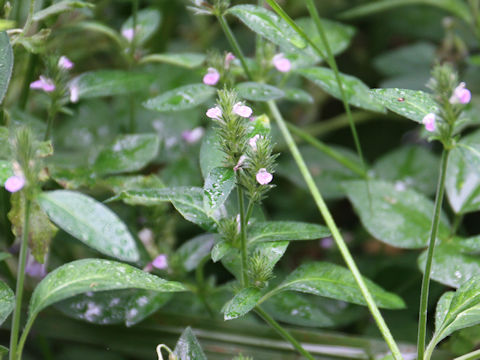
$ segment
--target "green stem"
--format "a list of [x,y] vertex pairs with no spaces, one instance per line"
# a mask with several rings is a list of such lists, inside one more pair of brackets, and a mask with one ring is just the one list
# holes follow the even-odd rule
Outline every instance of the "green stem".
[[260,307],[256,305],[255,309],[256,313],[263,318],[265,322],[266,322],[275,330],[286,340],[290,342],[297,351],[308,359],[310,360],[314,360],[313,356],[307,351],[303,348],[301,344],[284,329],[267,313]]
[[240,217],[240,230],[241,252],[241,262],[242,284],[244,287],[248,286],[248,260],[247,262],[248,256],[247,248],[246,229],[246,216],[244,205],[244,200],[243,191],[237,183],[237,191],[239,207]]
[[276,105],[273,101],[269,101],[268,105],[273,116],[298,166],[317,205],[324,219],[326,224],[329,228],[343,258],[354,277],[360,289],[369,309],[377,324],[395,359],[400,360],[402,356],[398,347],[374,300],[363,279],[334,220],[321,194],[316,185],[310,172],[301,155],[283,118]]
[[44,137],[44,141],[50,140],[54,119],[57,112],[57,101],[56,99],[52,99],[51,105],[48,112],[47,125],[46,131]]
[[322,142],[318,140],[301,129],[290,123],[286,123],[287,126],[291,133],[297,136],[314,147],[341,164],[355,173],[362,177],[366,177],[367,175],[364,169],[348,158]]
[[16,301],[12,320],[12,324],[10,340],[10,347],[9,360],[16,360],[17,347],[17,343],[20,326],[23,290],[25,275],[25,269],[27,256],[29,232],[30,208],[31,203],[29,199],[25,197],[24,220],[23,226],[19,260],[18,267],[16,289],[15,293]]
[[246,224],[248,224],[248,222],[252,214],[254,206],[254,202],[250,199],[247,208],[245,219]]
[[204,267],[205,263],[208,261],[209,257],[208,256],[201,260],[201,261],[196,268],[195,273],[197,285],[196,287],[197,289],[197,293],[199,296],[209,314],[212,318],[214,317],[214,313],[209,303],[205,297],[205,290]]
[[480,350],[475,350],[477,351],[474,351],[456,358],[453,360],[475,360],[480,358]]
[[[139,0],[133,0],[132,3],[133,30],[134,35],[130,47],[130,53],[129,70],[132,70],[136,61],[135,58],[136,47],[137,37],[137,25]],[[134,133],[136,129],[135,119],[136,115],[135,102],[135,97],[131,96],[129,100],[129,132]]]
[[19,106],[21,110],[25,110],[29,95],[30,91],[30,83],[32,82],[38,60],[38,54],[28,53],[27,56],[27,68],[23,82],[19,99]]
[[252,79],[252,76],[247,65],[245,57],[237,41],[230,28],[223,15],[216,16],[220,24],[235,54],[239,59],[241,63],[245,73],[248,79]]
[[430,360],[433,354],[433,352],[437,343],[437,340],[434,338],[433,338],[427,347],[425,351],[425,353],[423,359],[426,360]]
[[22,32],[22,36],[25,36],[28,32],[32,23],[33,23],[33,18],[35,7],[35,1],[37,0],[30,0],[29,12],[28,13],[27,19]]
[[[309,125],[305,127],[305,131],[309,133],[312,136],[316,137],[325,135],[329,133],[343,128],[349,125],[349,120],[345,113],[339,115],[323,121]],[[368,112],[360,111],[356,111],[351,114],[353,122],[357,124],[372,120],[373,119],[378,119],[378,114],[373,114]]]
[[23,330],[22,335],[18,343],[17,356],[16,358],[11,358],[8,360],[22,360],[22,356],[23,348],[25,344],[27,337],[36,318],[36,314],[30,314],[29,320],[27,322],[24,329]]
[[445,182],[448,160],[450,149],[446,148],[442,153],[441,164],[437,187],[434,210],[430,234],[428,249],[424,273],[422,283],[420,304],[419,319],[417,345],[417,359],[424,359],[427,318],[428,297],[429,293],[429,287],[434,250],[440,218],[444,194],[445,188]]

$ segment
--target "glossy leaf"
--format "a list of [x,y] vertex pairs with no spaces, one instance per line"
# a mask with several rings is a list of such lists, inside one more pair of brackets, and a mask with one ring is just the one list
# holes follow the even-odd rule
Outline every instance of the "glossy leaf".
[[33,21],[41,21],[51,16],[60,14],[64,12],[71,11],[78,8],[83,8],[88,7],[93,9],[94,5],[83,1],[64,0],[55,3],[33,14]]
[[[342,267],[334,264],[322,262],[316,262],[302,265],[291,273],[283,282],[270,292],[265,295],[266,298],[284,291],[296,291],[345,301],[361,305],[366,305],[364,298],[353,276],[348,269]],[[378,306],[391,309],[400,309],[405,307],[403,300],[395,294],[386,291],[368,279],[364,278],[366,284]]]
[[55,303],[82,293],[133,288],[161,292],[171,292],[184,291],[185,289],[182,284],[175,282],[167,281],[126,264],[112,261],[97,259],[84,259],[68,263],[56,269],[47,275],[38,285],[35,289],[30,300],[29,311],[29,320],[31,320],[43,309]]
[[164,63],[186,68],[188,69],[192,69],[200,67],[204,62],[206,57],[204,54],[194,53],[165,53],[163,54],[154,54],[146,56],[141,59],[141,63],[156,62]]
[[143,103],[145,107],[151,110],[155,110],[161,112],[178,111],[190,109],[199,105],[207,101],[216,93],[216,88],[202,84],[193,84],[180,87],[166,92],[154,98],[150,99]]
[[181,263],[183,268],[187,271],[191,271],[197,268],[204,258],[208,256],[214,244],[214,239],[215,235],[211,234],[202,234],[191,239],[182,244],[176,251],[176,255]]
[[396,184],[396,188],[412,188],[428,195],[434,194],[438,176],[439,162],[439,158],[430,151],[422,147],[416,146],[404,146],[384,155],[376,161],[373,167],[375,174],[380,178]]
[[78,90],[78,95],[80,99],[85,98],[92,98],[128,94],[147,89],[152,81],[154,80],[151,74],[145,73],[138,73],[119,70],[98,70],[84,73],[73,79],[70,83],[70,87],[76,87]]
[[307,104],[313,104],[314,100],[312,96],[307,92],[301,89],[293,88],[285,88],[287,89],[283,89],[285,95],[285,99],[294,102],[302,103]]
[[442,295],[437,304],[436,310],[435,313],[435,330],[436,332],[440,331],[441,328],[449,311],[452,300],[455,295],[455,292],[451,291],[447,291]]
[[389,89],[372,89],[370,93],[388,109],[404,117],[415,121],[421,124],[423,119],[428,113],[438,113],[438,108],[431,95],[422,91],[403,89],[391,88]]
[[232,168],[221,167],[217,167],[212,169],[205,180],[203,191],[204,191],[203,202],[205,213],[210,214],[224,204],[235,186],[236,180],[235,174]]
[[[448,243],[442,243],[435,247],[430,278],[445,285],[457,288],[471,277],[480,273],[480,256],[468,253],[464,253],[462,248]],[[424,271],[426,259],[426,251],[421,254],[418,260],[419,266],[422,272]]]
[[208,174],[216,167],[220,167],[224,164],[225,155],[220,149],[219,138],[217,134],[213,131],[209,129],[203,139],[200,150],[200,159],[199,159],[201,171],[204,178],[207,178]]
[[110,189],[115,193],[119,193],[122,191],[130,189],[148,189],[161,188],[165,187],[164,183],[156,174],[145,175],[125,175],[111,176],[101,180],[101,184]]
[[450,12],[466,21],[468,24],[471,20],[471,14],[467,5],[462,0],[382,0],[369,3],[355,7],[344,12],[340,16],[342,19],[350,19],[369,15],[407,5],[411,5],[424,4],[438,7]]
[[480,131],[476,131],[468,135],[460,141],[461,144],[470,147],[471,149],[461,147],[457,147],[452,150],[449,159],[446,177],[446,191],[450,205],[456,213],[466,213],[480,210],[480,175],[478,168],[480,161]]
[[239,19],[254,32],[264,37],[270,41],[286,50],[294,51],[299,48],[303,48],[307,45],[306,41],[302,38],[288,25],[286,21],[279,17],[273,12],[262,7],[254,5],[238,5],[229,9],[227,13],[235,16]]
[[9,38],[6,32],[1,32],[0,35],[0,105],[7,91],[13,67],[13,51],[10,43]]
[[256,222],[251,225],[248,230],[248,240],[250,244],[256,242],[267,241],[279,241],[302,240],[311,240],[323,238],[331,235],[327,227],[315,224],[289,221],[273,221],[269,222]]
[[4,322],[13,310],[15,305],[15,296],[12,290],[2,281],[0,281],[0,326]]
[[233,246],[228,242],[223,240],[221,240],[214,245],[211,251],[211,257],[213,262],[217,262],[221,260],[226,254],[234,250]]
[[245,287],[231,299],[225,306],[223,310],[224,316],[224,320],[231,320],[240,317],[244,315],[253,309],[256,305],[262,294],[260,289],[255,287]]
[[199,343],[190,327],[187,327],[179,339],[177,343],[175,348],[174,353],[178,358],[180,360],[207,360],[207,359]]
[[244,82],[237,85],[236,87],[239,97],[247,100],[254,101],[265,101],[276,100],[281,98],[285,95],[282,90],[271,85],[261,83],[251,82]]
[[[346,74],[340,74],[344,92],[349,103],[355,106],[365,109],[380,112],[384,112],[385,110],[381,103],[371,95],[368,86],[363,83],[360,79]],[[334,72],[331,69],[322,67],[312,67],[297,70],[296,72],[303,76],[314,83],[327,93],[338,99],[342,99],[341,95]]]
[[[364,181],[353,181],[344,183],[344,188],[349,199],[352,203],[363,225],[371,235],[379,240],[396,247],[413,249],[427,246],[431,225],[431,217],[433,213],[434,205],[432,201],[423,195],[413,190],[386,182],[369,180],[368,184]],[[449,237],[450,232],[447,217],[442,213],[439,225],[438,238],[445,239]]]
[[56,190],[58,191],[44,192],[38,196],[38,201],[40,205],[54,223],[67,232],[87,245],[108,256],[112,256],[121,260],[134,262],[139,259],[139,253],[135,241],[129,232],[125,224],[111,210],[101,203],[83,194],[66,190]]
[[[142,45],[151,38],[156,31],[160,25],[161,19],[161,15],[158,10],[149,8],[145,8],[138,11],[137,16],[137,22],[135,32],[135,40],[137,44]],[[122,31],[129,29],[133,29],[133,17],[131,16],[125,22],[122,26]]]
[[108,147],[102,150],[98,155],[93,166],[93,170],[99,174],[116,174],[126,172],[131,172],[139,170],[144,167],[157,156],[160,145],[160,141],[158,136],[154,134],[136,134],[134,135],[126,135],[119,137]]

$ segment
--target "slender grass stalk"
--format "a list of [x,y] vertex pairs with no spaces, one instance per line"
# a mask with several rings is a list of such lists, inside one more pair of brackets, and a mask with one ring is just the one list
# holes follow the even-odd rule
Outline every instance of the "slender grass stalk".
[[248,286],[248,252],[247,248],[246,227],[246,216],[244,202],[244,198],[243,189],[237,183],[237,194],[239,206],[240,220],[240,230],[241,252],[241,262],[242,286]]
[[313,356],[307,351],[303,348],[301,344],[284,329],[267,313],[260,307],[256,305],[255,312],[261,317],[275,330],[286,340],[290,342],[297,351],[308,359],[310,360],[314,360]]
[[271,112],[277,123],[297,165],[305,180],[314,200],[322,215],[328,228],[329,228],[343,258],[354,277],[365,299],[366,303],[393,355],[396,360],[401,360],[402,356],[399,349],[372,296],[366,285],[344,240],[320,192],[317,187],[309,170],[303,159],[283,118],[276,105],[273,101],[269,101],[268,104]]
[[[314,137],[321,136],[329,133],[343,128],[349,125],[349,120],[345,113],[343,113],[328,119],[321,122],[315,123],[305,126],[304,130]],[[353,120],[355,124],[359,124],[365,122],[378,118],[378,114],[372,115],[374,114],[364,111],[356,111],[351,114]]]
[[433,257],[436,239],[440,218],[445,188],[445,181],[450,150],[449,148],[444,148],[442,155],[439,176],[437,186],[435,201],[434,211],[431,228],[425,268],[422,282],[420,304],[419,319],[417,343],[417,359],[424,360],[427,319],[427,312],[430,280]]
[[480,358],[480,350],[475,350],[477,351],[474,351],[456,358],[453,360],[475,360]]
[[24,220],[23,226],[19,260],[18,267],[15,297],[16,299],[14,311],[12,319],[12,324],[10,338],[10,343],[9,360],[17,360],[17,342],[20,328],[20,324],[22,309],[22,300],[25,274],[25,270],[28,246],[30,213],[31,203],[29,199],[25,197]]

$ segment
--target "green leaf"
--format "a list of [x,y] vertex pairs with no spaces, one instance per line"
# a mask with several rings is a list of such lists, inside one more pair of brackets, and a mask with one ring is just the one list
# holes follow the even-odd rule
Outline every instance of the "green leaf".
[[458,330],[468,327],[476,325],[480,323],[480,276],[476,275],[461,285],[459,289],[455,293],[451,292],[444,294],[438,303],[436,317],[436,330],[432,341],[436,344],[449,335]]
[[2,281],[0,281],[0,326],[4,322],[13,310],[15,305],[15,296],[12,290]]
[[255,242],[268,241],[279,241],[302,240],[313,240],[323,238],[331,235],[327,227],[315,224],[290,221],[273,221],[269,222],[256,222],[251,225],[248,230],[248,241],[250,245]]
[[207,359],[198,341],[195,336],[190,327],[187,327],[179,339],[177,343],[175,348],[174,353],[180,360],[207,360]]
[[71,11],[74,9],[87,7],[92,8],[96,5],[86,2],[82,1],[64,0],[56,3],[33,14],[33,21],[41,21],[51,16],[60,14],[64,12]]
[[244,99],[252,101],[260,101],[267,102],[265,101],[276,100],[281,98],[285,95],[282,90],[271,85],[261,83],[251,82],[244,82],[237,85],[236,88],[239,96]]
[[4,252],[0,252],[0,262],[1,262],[7,259],[12,257],[13,256],[9,253]]
[[435,193],[438,174],[439,164],[439,158],[430,151],[422,147],[416,146],[404,146],[384,155],[376,161],[373,167],[375,173],[378,177],[391,182],[395,182],[397,188],[401,187],[412,188],[428,195]]
[[[366,305],[364,298],[353,276],[348,269],[342,267],[334,264],[321,262],[303,264],[295,270],[279,285],[264,296],[264,299],[284,291],[296,291],[345,301],[361,305]],[[368,279],[363,278],[376,303],[379,307],[391,309],[400,309],[405,307],[403,300],[395,294],[386,291]]]
[[147,89],[153,80],[152,74],[144,73],[140,73],[118,70],[98,70],[84,73],[73,79],[70,83],[70,87],[76,87],[78,90],[78,95],[80,99],[85,98],[90,98],[129,94],[132,93]]
[[10,161],[0,160],[0,184],[3,186],[6,180],[10,177],[14,175],[12,164]]
[[108,256],[112,256],[121,260],[134,262],[139,259],[139,253],[135,241],[129,232],[125,224],[121,221],[117,215],[104,205],[89,197],[80,193],[66,190],[58,190],[40,194],[37,199],[40,205],[54,223],[67,232],[87,245]]
[[[480,256],[463,252],[464,249],[449,243],[441,243],[435,247],[435,249],[432,263],[431,278],[432,279],[445,285],[457,288],[471,277],[480,273]],[[418,259],[418,264],[421,271],[423,272],[425,268],[426,256],[426,251],[424,251]]]
[[[431,225],[431,217],[433,213],[434,205],[431,200],[414,190],[382,181],[369,180],[368,184],[364,181],[352,181],[344,183],[344,188],[349,199],[352,203],[363,225],[371,235],[379,240],[396,247],[413,249],[427,246]],[[446,216],[442,213],[439,225],[438,238],[445,239],[450,236],[449,224]]]
[[234,249],[231,243],[227,242],[228,241],[221,240],[214,245],[211,251],[211,257],[213,262],[217,262],[223,258],[226,254],[234,250]]
[[[344,74],[339,74],[343,85],[343,89],[348,102],[353,105],[361,108],[378,112],[384,112],[385,110],[381,103],[371,95],[369,87],[356,77]],[[334,72],[331,69],[322,67],[313,67],[296,70],[296,72],[314,83],[326,92],[336,98],[341,100],[342,99],[341,95]]]
[[109,146],[101,151],[98,155],[93,165],[93,170],[99,174],[116,174],[124,172],[131,172],[139,170],[144,167],[157,156],[160,145],[160,141],[158,136],[154,134],[136,134],[134,135],[124,135],[119,137]]
[[229,301],[222,310],[224,314],[224,320],[231,320],[240,317],[244,315],[253,309],[256,305],[262,294],[261,290],[255,287],[248,287],[243,289],[233,297],[234,298]]
[[121,36],[118,32],[114,30],[110,27],[103,24],[99,22],[91,21],[84,21],[73,24],[73,27],[81,31],[89,31],[101,34],[108,37],[116,42],[119,47],[123,50],[127,43],[126,39]]
[[421,91],[405,89],[389,88],[391,89],[374,89],[369,92],[388,109],[402,116],[420,123],[422,123],[423,118],[429,113],[438,113],[438,107],[430,94]]
[[471,14],[467,5],[462,0],[384,0],[380,1],[373,1],[369,3],[355,7],[344,12],[340,16],[341,19],[349,19],[366,16],[379,12],[396,8],[401,6],[422,4],[439,7],[440,8],[450,12],[466,21],[467,23],[471,22]]
[[129,289],[131,288],[149,290],[160,292],[171,292],[184,291],[185,289],[181,283],[168,281],[126,264],[107,260],[95,259],[84,259],[68,263],[56,269],[47,275],[38,285],[35,289],[30,300],[29,311],[29,322],[43,309],[55,303],[82,293],[112,290]]
[[314,100],[312,96],[307,92],[301,89],[293,88],[285,88],[287,89],[283,89],[285,99],[290,101],[295,102],[306,104],[313,104]]
[[111,176],[105,179],[102,179],[101,184],[106,187],[110,189],[115,193],[130,189],[144,189],[161,188],[165,187],[164,183],[156,174],[145,175],[125,175]]
[[176,256],[179,260],[182,265],[183,269],[188,272],[196,269],[202,260],[209,255],[212,248],[214,244],[215,235],[211,234],[202,234],[191,239],[182,244],[176,251]]
[[472,150],[457,146],[451,152],[448,165],[446,177],[446,191],[450,205],[455,212],[462,214],[480,210],[480,175],[478,168],[480,161],[480,131],[476,131],[468,135],[460,141],[460,144],[470,147]]
[[301,37],[289,26],[287,22],[271,11],[259,6],[253,5],[238,5],[229,9],[227,13],[235,16],[239,19],[254,32],[264,37],[270,41],[286,50],[294,51],[299,48],[305,48],[307,45],[306,41]]
[[12,72],[13,66],[13,51],[10,43],[9,38],[6,32],[1,32],[0,35],[0,105],[7,91]]
[[236,182],[235,174],[233,169],[224,167],[217,167],[212,169],[205,180],[203,191],[204,191],[203,203],[206,214],[212,214],[217,209],[224,204],[234,187]]
[[140,62],[142,63],[157,62],[169,64],[189,69],[193,69],[201,66],[204,62],[206,58],[205,54],[193,53],[166,53],[162,54],[153,54],[143,57]]
[[143,320],[166,304],[172,298],[172,293],[165,293],[145,290],[127,289],[125,290],[118,290],[95,292],[88,292],[85,294],[80,294],[57,303],[55,307],[70,317],[91,323],[103,325],[118,324],[124,323],[127,326],[131,326]]
[[220,149],[219,137],[216,132],[210,129],[205,135],[202,141],[200,149],[200,159],[199,159],[201,171],[204,178],[206,178],[213,169],[217,167],[222,167],[223,163],[224,163],[225,155]]
[[[161,21],[161,15],[158,10],[150,8],[146,8],[138,11],[137,16],[137,22],[135,32],[135,40],[138,45],[142,45],[152,37],[152,36],[157,30],[160,25]],[[133,16],[130,16],[125,22],[122,26],[121,31],[129,29],[133,29]]]
[[186,110],[195,107],[207,101],[216,93],[216,88],[202,84],[193,84],[180,87],[166,92],[154,98],[150,99],[143,103],[144,106],[149,109],[161,112],[177,111]]

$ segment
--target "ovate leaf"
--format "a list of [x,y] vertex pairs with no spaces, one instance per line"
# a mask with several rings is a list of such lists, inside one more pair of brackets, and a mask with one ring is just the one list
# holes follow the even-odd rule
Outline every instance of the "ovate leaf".
[[204,195],[203,200],[204,208],[207,214],[210,214],[221,206],[226,200],[235,186],[235,175],[232,168],[221,167],[217,167],[212,169],[205,180],[204,189]]
[[238,293],[227,303],[223,309],[224,316],[224,320],[231,320],[240,317],[244,315],[253,309],[256,305],[262,294],[260,289],[255,287],[248,287],[244,288]]
[[206,56],[204,54],[194,53],[165,53],[163,54],[154,54],[146,56],[141,59],[141,63],[156,62],[165,63],[182,67],[189,69],[193,69],[201,66],[205,60]]
[[311,240],[323,238],[331,235],[327,227],[315,224],[289,221],[272,221],[270,222],[258,222],[251,225],[248,230],[248,240],[250,244],[258,241],[270,241]]
[[200,150],[200,166],[203,177],[206,179],[208,175],[214,168],[222,166],[225,158],[225,154],[220,150],[219,136],[213,131],[209,130],[203,138]]
[[134,240],[124,223],[119,219],[117,215],[104,205],[89,197],[80,193],[66,190],[56,190],[58,191],[44,192],[38,196],[38,201],[40,205],[54,223],[67,232],[87,245],[108,256],[111,256],[122,260],[134,262],[139,259],[139,253]]
[[50,273],[39,283],[31,297],[29,308],[29,320],[32,320],[40,311],[48,306],[60,301],[82,293],[133,288],[161,292],[171,292],[184,291],[185,289],[182,284],[165,280],[136,268],[126,264],[112,261],[97,259],[84,259],[65,264]]
[[198,341],[195,336],[190,327],[188,327],[182,334],[177,343],[175,348],[174,353],[180,360],[207,360],[207,359]]
[[143,103],[144,106],[149,109],[161,112],[178,111],[190,109],[199,105],[205,102],[215,94],[216,88],[202,84],[193,84],[180,87],[166,92],[154,98],[150,99]]
[[[137,16],[137,22],[135,32],[135,40],[138,45],[143,45],[147,41],[148,41],[158,28],[160,24],[161,20],[161,15],[158,10],[149,8],[145,8],[138,11]],[[122,31],[129,29],[133,29],[133,16],[131,16],[125,22],[122,26]]]
[[197,267],[204,258],[209,255],[212,248],[214,244],[214,239],[215,235],[211,234],[202,234],[191,239],[182,244],[176,251],[176,256],[178,260],[182,265],[183,269],[187,271],[191,271],[197,268]]
[[12,72],[13,64],[13,51],[10,43],[9,38],[6,32],[1,32],[0,35],[0,104],[1,104],[6,93]]
[[74,9],[88,7],[93,9],[94,5],[90,3],[82,1],[64,0],[56,3],[46,8],[34,13],[33,18],[34,21],[41,21],[51,16],[60,14],[64,12],[71,11]]
[[13,310],[15,305],[15,296],[12,290],[2,281],[0,281],[0,325],[3,323]]
[[283,91],[271,85],[259,83],[251,82],[245,82],[237,85],[236,89],[240,97],[247,100],[254,101],[267,101],[279,99],[285,96]]
[[285,99],[294,102],[302,103],[307,104],[313,104],[314,100],[312,96],[307,92],[301,89],[295,88],[285,88],[287,89],[283,89],[285,95]]

